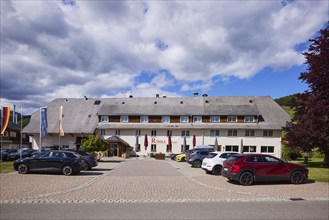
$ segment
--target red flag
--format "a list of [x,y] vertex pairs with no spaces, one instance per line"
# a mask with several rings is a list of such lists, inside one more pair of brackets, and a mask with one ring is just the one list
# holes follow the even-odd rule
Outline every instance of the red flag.
[[197,136],[193,135],[193,139],[192,141],[193,149],[196,145],[196,137]]
[[3,107],[3,124],[0,126],[2,126],[1,129],[1,135],[3,135],[8,125],[10,114],[10,107]]
[[147,150],[148,145],[148,141],[147,134],[145,134],[144,143],[145,150]]
[[171,139],[171,135],[169,135],[168,138],[168,152],[171,152],[172,144]]

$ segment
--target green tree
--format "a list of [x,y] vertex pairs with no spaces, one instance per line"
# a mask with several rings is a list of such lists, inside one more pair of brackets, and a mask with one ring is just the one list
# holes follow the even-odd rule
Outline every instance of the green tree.
[[81,148],[86,151],[92,153],[95,151],[105,151],[108,147],[108,146],[107,142],[106,142],[97,135],[91,135],[84,139],[81,145]]
[[315,149],[317,149],[325,155],[324,162],[324,166],[329,166],[329,23],[327,23],[326,27],[320,31],[318,36],[314,39],[310,40],[311,43],[307,52],[303,53],[306,59],[306,64],[308,64],[307,70],[300,75],[299,79],[305,82],[309,85],[309,90],[301,94],[297,94],[295,99],[292,100],[290,106],[294,108],[296,112],[291,123],[288,123],[285,129],[287,131],[286,138],[288,148],[305,152],[310,152]]

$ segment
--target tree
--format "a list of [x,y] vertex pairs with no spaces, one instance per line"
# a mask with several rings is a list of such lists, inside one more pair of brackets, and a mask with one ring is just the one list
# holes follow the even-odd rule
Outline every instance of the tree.
[[104,151],[108,148],[108,144],[102,139],[97,135],[91,135],[84,139],[81,145],[81,148],[86,151],[92,153],[96,151]]
[[285,129],[287,132],[286,138],[288,142],[287,147],[304,152],[309,152],[316,149],[325,154],[324,163],[325,166],[329,166],[329,21],[325,28],[320,31],[318,36],[314,39],[310,40],[311,43],[307,52],[303,53],[306,59],[307,68],[306,71],[301,73],[299,79],[308,84],[309,88],[308,90],[301,94],[297,94],[290,104],[296,111],[292,122],[288,123]]

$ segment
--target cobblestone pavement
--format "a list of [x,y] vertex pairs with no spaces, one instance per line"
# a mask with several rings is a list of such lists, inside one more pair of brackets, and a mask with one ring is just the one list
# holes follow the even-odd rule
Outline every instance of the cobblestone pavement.
[[0,174],[0,204],[15,203],[151,203],[164,202],[173,203],[204,202],[231,201],[288,201],[292,199],[319,200],[329,200],[329,184],[325,183],[308,183],[300,185],[294,185],[285,183],[275,184],[257,184],[247,187],[229,183],[226,178],[219,176],[208,175],[201,169],[191,168],[189,164],[185,163],[179,163],[171,160],[137,159],[104,158],[97,167],[90,171],[83,171],[81,174],[72,176],[65,176],[58,174],[33,174],[21,175],[16,172],[8,174]]

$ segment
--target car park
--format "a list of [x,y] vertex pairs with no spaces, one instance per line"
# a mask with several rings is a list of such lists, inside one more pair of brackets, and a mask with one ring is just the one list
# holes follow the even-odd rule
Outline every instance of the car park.
[[188,163],[192,165],[192,167],[200,168],[202,164],[203,159],[208,156],[211,151],[212,153],[212,149],[198,149],[194,151],[193,152],[187,161]]
[[232,155],[239,154],[236,152],[220,152],[216,151],[214,152],[210,152],[207,157],[203,159],[201,168],[207,172],[205,173],[211,173],[214,175],[220,175],[223,166],[223,162],[229,157]]
[[270,155],[256,154],[239,154],[237,155],[233,155],[229,158],[223,163],[222,176],[227,178],[232,181],[238,181],[242,185],[250,185],[258,181],[289,181],[294,184],[300,184],[307,180],[309,170],[305,167],[301,165],[289,163],[283,161],[275,157]]
[[186,159],[186,153],[183,153],[176,155],[176,157],[175,157],[177,162],[184,162]]
[[71,149],[67,149],[65,150],[75,152],[82,156],[83,160],[83,165],[82,170],[91,170],[92,168],[97,166],[98,164],[98,163],[94,156],[88,153],[83,150],[75,150]]
[[65,175],[70,175],[81,172],[82,166],[82,157],[78,154],[74,152],[68,151],[62,151],[60,150],[52,151],[43,151],[28,158],[19,159],[14,162],[14,169],[18,171],[21,174],[25,174],[31,172],[57,172],[61,173]]

